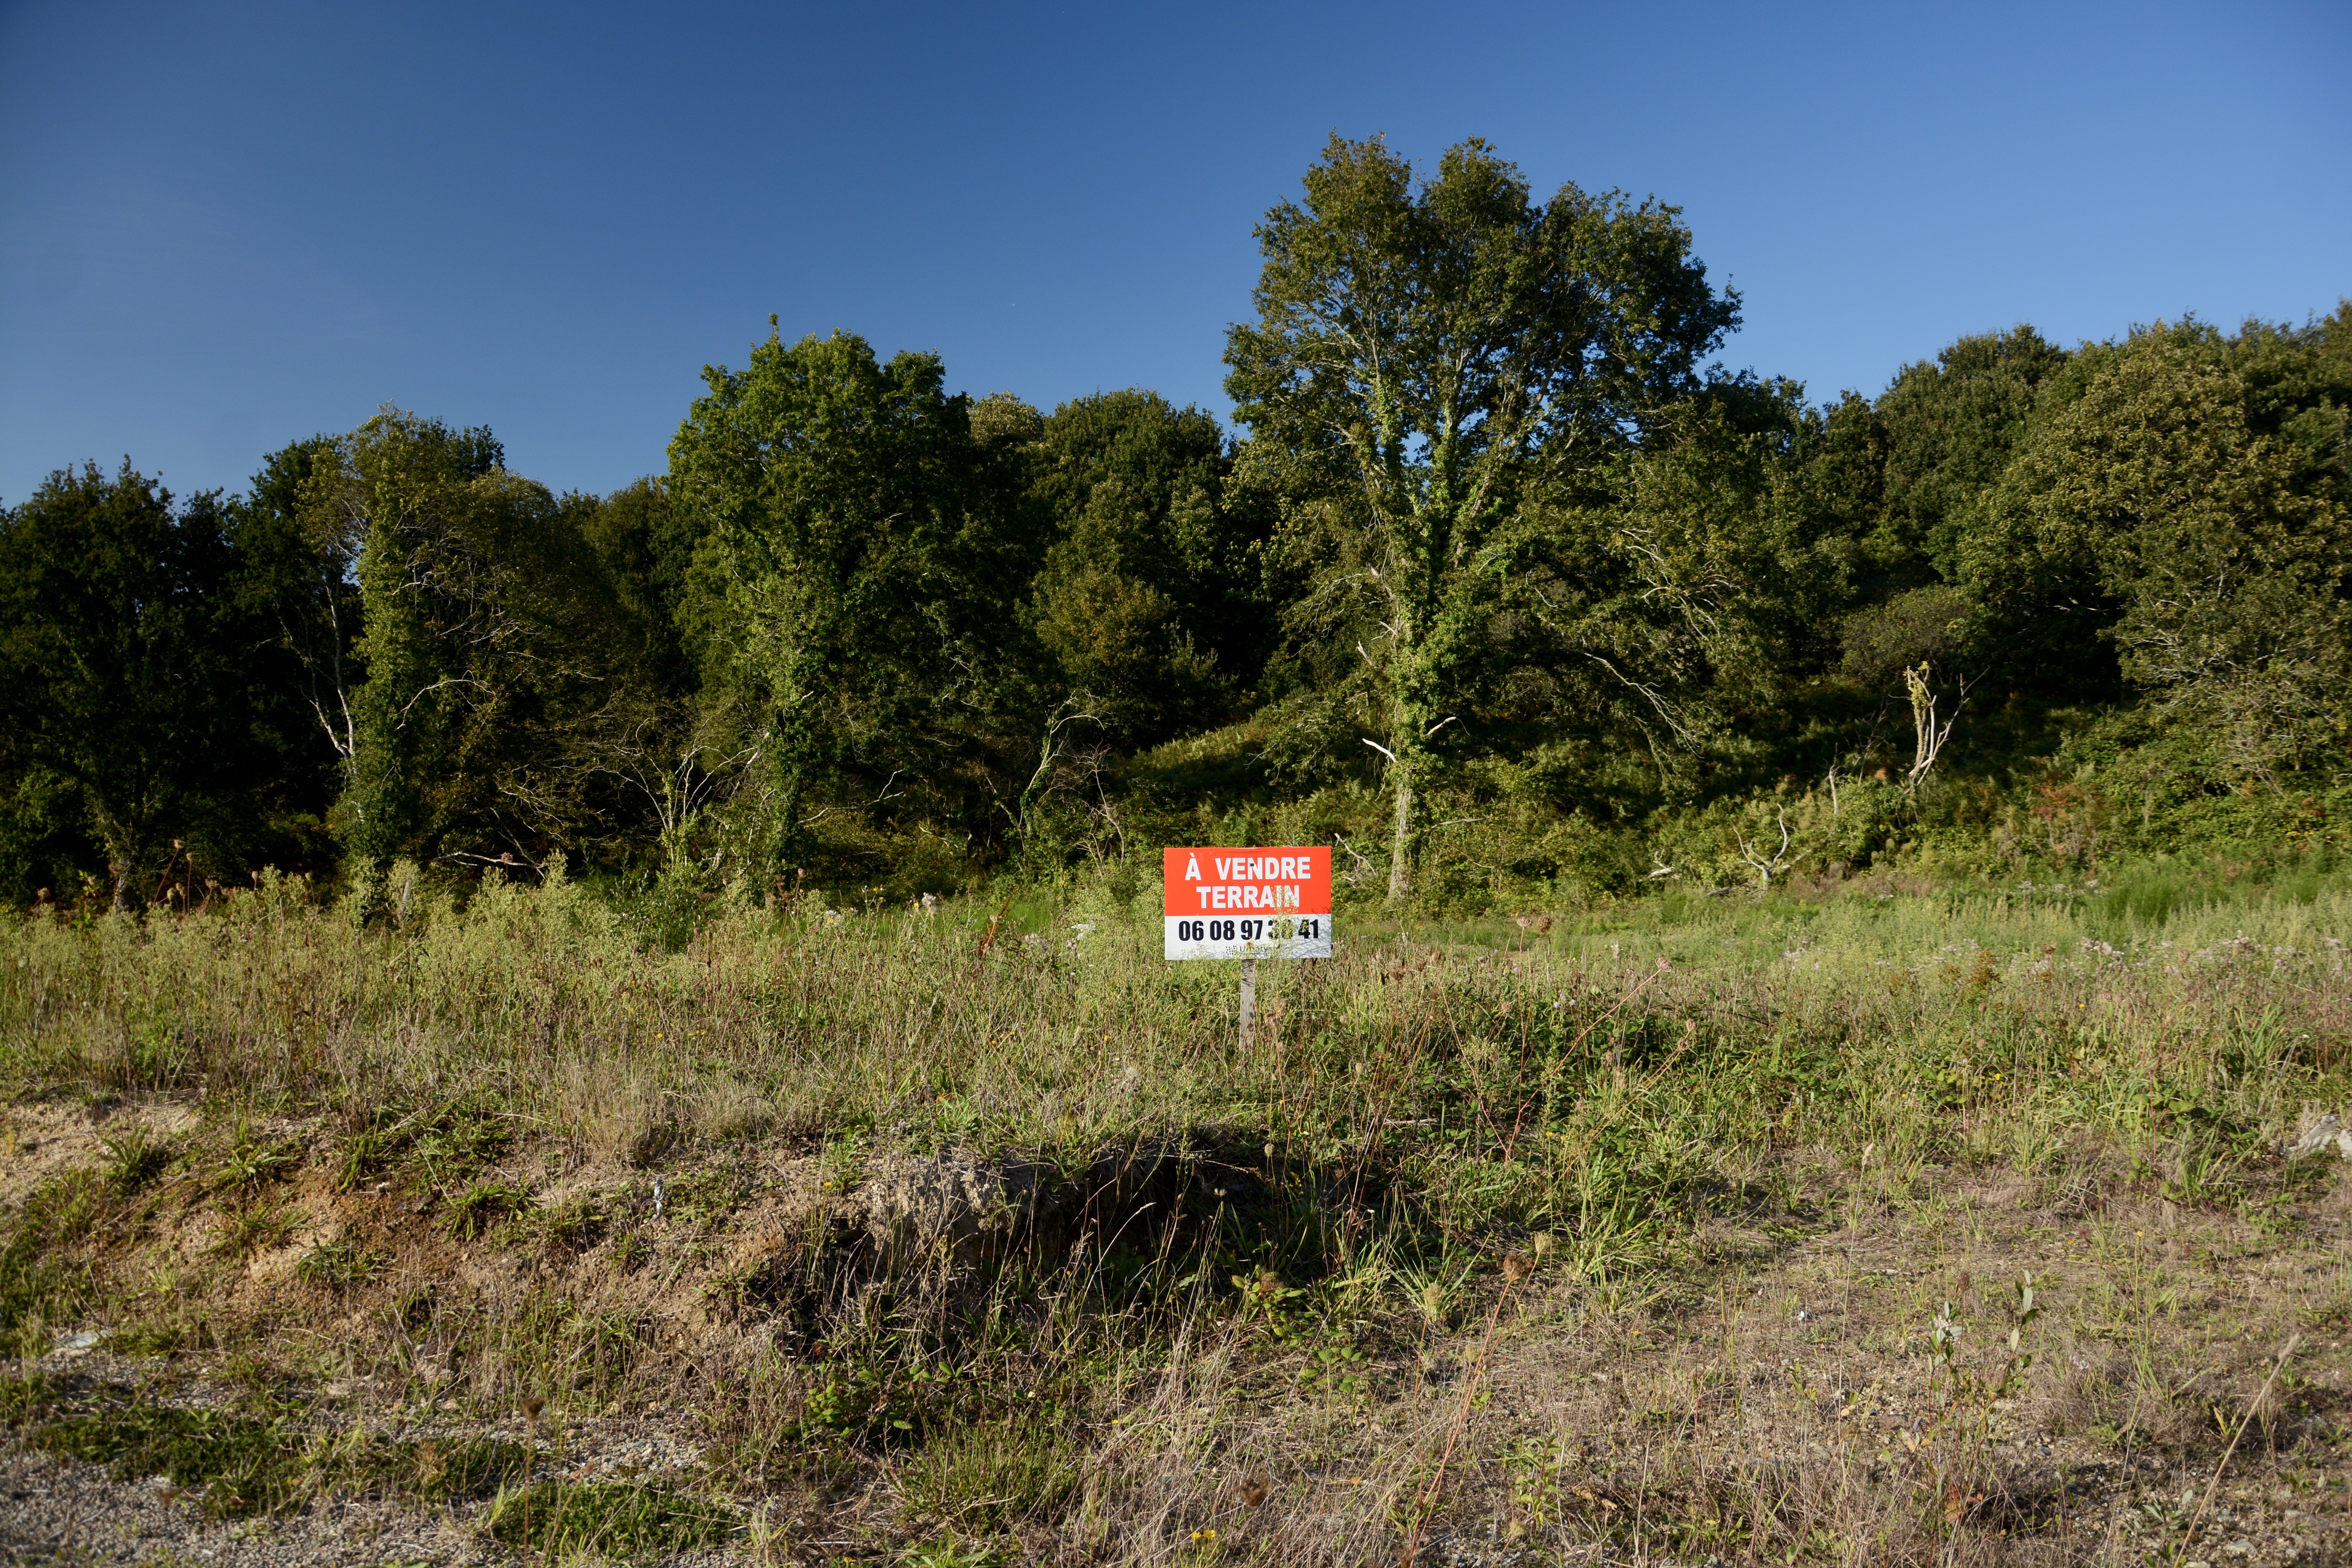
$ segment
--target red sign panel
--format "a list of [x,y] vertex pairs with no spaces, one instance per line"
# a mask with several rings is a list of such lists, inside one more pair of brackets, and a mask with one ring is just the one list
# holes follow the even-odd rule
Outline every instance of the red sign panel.
[[1164,850],[1165,956],[1170,960],[1249,957],[1329,957],[1331,950],[1331,850],[1323,847],[1231,848],[1187,847]]

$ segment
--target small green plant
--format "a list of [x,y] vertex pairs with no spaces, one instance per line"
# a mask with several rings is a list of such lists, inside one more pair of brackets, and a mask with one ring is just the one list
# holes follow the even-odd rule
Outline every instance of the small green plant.
[[176,1157],[176,1152],[168,1141],[156,1137],[142,1126],[133,1126],[100,1142],[107,1184],[117,1194],[129,1194],[144,1187],[169,1168]]
[[994,1545],[984,1541],[968,1540],[950,1530],[934,1539],[910,1546],[898,1560],[903,1568],[996,1568],[1006,1560]]
[[160,1475],[175,1485],[200,1492],[204,1509],[216,1515],[236,1516],[276,1508],[290,1498],[298,1484],[302,1438],[280,1422],[264,1422],[206,1410],[185,1410],[133,1403],[53,1421],[37,1428],[31,1438],[36,1448],[110,1467],[117,1476],[128,1479]]
[[900,1444],[919,1439],[940,1389],[953,1379],[954,1370],[947,1365],[900,1367],[875,1360],[822,1363],[803,1399],[801,1416],[787,1425],[792,1433],[804,1439],[855,1438],[885,1445]]
[[1005,1425],[989,1421],[972,1423],[937,1436],[906,1459],[898,1473],[901,1501],[913,1514],[995,1531],[1018,1521],[1048,1515],[1073,1489],[1079,1472],[1067,1447],[1049,1429],[1035,1424]]
[[16,1216],[15,1229],[0,1250],[0,1351],[37,1354],[43,1323],[70,1320],[89,1299],[95,1285],[88,1269],[75,1266],[63,1253],[88,1235],[105,1208],[100,1179],[93,1173],[77,1170],[44,1183],[28,1194]]
[[[528,1456],[520,1445],[497,1439],[393,1441],[350,1432],[337,1438],[311,1432],[290,1415],[268,1419],[210,1409],[185,1409],[157,1404],[149,1391],[109,1384],[93,1391],[95,1405],[40,1422],[28,1436],[36,1448],[110,1467],[117,1476],[135,1480],[157,1475],[199,1494],[203,1508],[215,1515],[236,1516],[282,1510],[321,1486],[342,1487],[363,1493],[427,1499],[481,1496],[524,1475]],[[250,1368],[259,1386],[271,1383],[267,1374]]]
[[303,1212],[291,1205],[276,1205],[256,1203],[224,1216],[213,1249],[233,1258],[242,1258],[282,1246],[304,1221]]
[[1244,1326],[1254,1320],[1262,1320],[1274,1337],[1280,1338],[1288,1334],[1291,1327],[1286,1309],[1290,1303],[1307,1293],[1304,1289],[1287,1286],[1279,1275],[1262,1266],[1254,1276],[1232,1275],[1229,1279],[1240,1296],[1240,1318]]
[[504,1221],[529,1212],[534,1202],[528,1190],[513,1183],[485,1181],[473,1184],[453,1199],[440,1221],[445,1233],[456,1240],[478,1240]]
[[636,1484],[541,1482],[502,1493],[492,1503],[484,1522],[492,1538],[511,1548],[533,1552],[551,1562],[591,1553],[623,1560],[648,1559],[715,1545],[740,1529],[740,1516],[718,1503]]
[[2034,1358],[2024,1347],[2024,1334],[2042,1313],[2032,1273],[2020,1279],[2011,1309],[2013,1324],[2007,1340],[2011,1354],[1999,1373],[1990,1378],[1961,1363],[1958,1351],[1965,1331],[1950,1300],[1941,1304],[1930,1335],[1939,1363],[1935,1413],[1920,1433],[1904,1432],[1900,1436],[1913,1467],[1913,1477],[1935,1519],[1948,1534],[1955,1532],[1984,1503],[1995,1486],[1992,1477],[1993,1415],[1997,1404],[2013,1398],[2022,1387]]
[[1510,1482],[1511,1501],[1525,1525],[1538,1527],[1554,1522],[1559,1516],[1562,1502],[1558,1480],[1570,1458],[1562,1445],[1556,1440],[1525,1436],[1507,1444],[1501,1454]]
[[391,1131],[370,1129],[353,1134],[343,1143],[337,1167],[336,1190],[347,1193],[355,1191],[373,1178],[387,1171],[404,1141]]
[[289,1176],[299,1164],[302,1147],[299,1140],[262,1141],[246,1124],[240,1123],[231,1144],[214,1173],[211,1187],[215,1193],[249,1189]]
[[542,1246],[552,1251],[573,1254],[593,1246],[602,1236],[610,1217],[602,1205],[593,1196],[577,1194],[551,1207],[541,1209],[537,1215],[537,1231]]
[[341,1290],[372,1280],[381,1274],[387,1261],[383,1254],[361,1247],[346,1238],[320,1244],[306,1253],[296,1264],[296,1277],[304,1283],[318,1288]]
[[457,1440],[362,1441],[329,1468],[325,1478],[365,1493],[383,1493],[428,1500],[481,1497],[528,1479],[531,1455],[525,1446],[503,1439],[478,1437]]
[[1364,1373],[1366,1357],[1345,1334],[1334,1331],[1326,1335],[1326,1342],[1314,1349],[1300,1373],[1301,1383],[1328,1396],[1360,1397],[1368,1391]]
[[831,1193],[849,1193],[864,1180],[867,1156],[868,1140],[862,1129],[852,1128],[827,1141],[819,1155],[824,1190]]

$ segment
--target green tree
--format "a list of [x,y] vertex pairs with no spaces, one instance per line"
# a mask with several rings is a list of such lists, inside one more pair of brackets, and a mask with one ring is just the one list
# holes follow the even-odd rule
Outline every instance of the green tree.
[[[2294,440],[2259,431],[2237,363],[2249,345],[2194,322],[2145,331],[2083,355],[2079,389],[2046,416],[1983,502],[1987,525],[1967,542],[1967,576],[1987,612],[2006,628],[2055,622],[2070,626],[2076,646],[2095,637],[2113,643],[2124,676],[2150,694],[2158,716],[2209,727],[2235,769],[2265,776],[2344,745],[2352,667],[2346,594],[2352,579],[2352,517],[2334,492],[2333,476]],[[2274,429],[2294,421],[2273,412]]]
[[1534,203],[1518,171],[1475,139],[1448,149],[1427,182],[1378,140],[1350,142],[1336,136],[1307,176],[1305,200],[1276,205],[1255,231],[1265,260],[1254,297],[1258,320],[1230,331],[1227,387],[1264,462],[1293,496],[1319,497],[1361,536],[1346,569],[1380,603],[1378,649],[1363,647],[1383,704],[1384,754],[1394,804],[1389,898],[1407,895],[1421,826],[1415,805],[1435,778],[1437,734],[1448,723],[1495,607],[1498,536],[1524,523],[1529,500],[1625,446],[1656,408],[1699,385],[1702,360],[1738,321],[1737,295],[1710,289],[1676,209],[1563,186],[1549,204]]
[[1004,697],[1009,671],[1027,663],[1011,609],[1035,564],[1038,542],[1020,526],[1012,478],[996,473],[992,447],[973,440],[967,399],[947,394],[937,356],[902,353],[883,364],[862,339],[844,332],[787,345],[772,332],[740,372],[715,366],[670,447],[669,493],[705,535],[704,558],[723,598],[708,647],[707,691],[739,707],[769,786],[761,858],[782,854],[803,838],[804,805],[815,792],[855,779],[883,799],[908,779],[939,791]]
[[343,787],[352,739],[351,693],[361,674],[354,646],[361,625],[361,605],[352,572],[355,541],[316,530],[303,502],[306,490],[338,453],[335,437],[318,435],[269,454],[246,493],[228,503],[230,539],[236,563],[231,609],[244,638],[243,658],[254,696],[255,719],[248,768],[254,802],[275,811],[280,829],[256,841],[250,859],[331,858],[331,846],[320,842],[328,813]]
[[436,542],[447,536],[471,482],[503,470],[503,450],[487,429],[457,432],[436,422],[389,407],[337,443],[332,460],[317,463],[303,489],[308,528],[331,554],[352,562],[362,610],[356,652],[364,678],[349,691],[344,742],[346,778],[336,823],[347,854],[347,874],[368,879],[395,856],[418,852],[431,835],[425,794],[428,779],[446,776],[446,752],[467,678],[452,668],[446,639],[436,634]]
[[247,716],[234,628],[225,624],[233,560],[220,497],[201,493],[175,510],[171,494],[126,462],[111,478],[91,466],[54,473],[27,502],[0,517],[0,758],[19,793],[45,778],[65,782],[78,795],[107,858],[116,909],[139,900],[138,879],[157,873],[170,838],[218,835]]
[[1599,664],[1610,678],[1584,704],[1638,729],[1668,799],[1731,779],[1752,784],[1787,763],[1803,721],[1805,681],[1835,652],[1831,630],[1850,601],[1857,563],[1852,475],[1834,416],[1805,406],[1798,384],[1727,380],[1655,414],[1642,441],[1623,453],[1612,493],[1538,558],[1538,616],[1560,640],[1560,661]]
[[1183,728],[1223,718],[1262,666],[1272,643],[1273,620],[1259,595],[1258,549],[1267,530],[1262,511],[1234,501],[1223,437],[1213,418],[1197,407],[1175,408],[1156,394],[1133,389],[1075,399],[1038,424],[1028,493],[1050,513],[1054,539],[1030,599],[1038,636],[1072,689],[1091,692],[1110,731],[1132,744],[1154,744]]
[[463,431],[389,409],[339,441],[303,487],[308,530],[353,561],[363,623],[355,651],[365,675],[350,696],[346,787],[338,815],[352,876],[365,880],[394,855],[468,862],[540,861],[559,847],[579,852],[625,835],[641,813],[625,807],[600,761],[613,730],[636,722],[651,689],[662,645],[624,603],[587,533],[597,502],[562,497],[503,468],[503,451],[487,430]]
[[702,538],[690,513],[672,504],[667,483],[660,477],[648,477],[611,493],[599,502],[577,504],[581,529],[643,645],[638,652],[655,685],[665,697],[683,700],[699,689],[700,634],[707,607],[699,602],[707,592],[695,580],[695,560]]
[[1956,581],[1960,574],[1961,537],[1969,530],[1977,501],[1997,481],[2034,420],[2040,390],[2068,363],[2069,353],[2047,342],[2030,326],[2021,325],[2005,333],[1962,337],[1928,362],[1905,365],[1872,410],[1885,446],[1882,510],[1868,542],[1874,563],[1891,592],[1916,588],[1935,580]]

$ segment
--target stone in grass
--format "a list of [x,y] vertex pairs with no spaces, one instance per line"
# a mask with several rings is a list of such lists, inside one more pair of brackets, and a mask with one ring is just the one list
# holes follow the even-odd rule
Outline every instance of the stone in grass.
[[2332,1147],[2347,1159],[2352,1159],[2352,1131],[2343,1129],[2338,1115],[2331,1111],[2313,1121],[2288,1148],[2287,1156],[2292,1159],[2325,1152]]

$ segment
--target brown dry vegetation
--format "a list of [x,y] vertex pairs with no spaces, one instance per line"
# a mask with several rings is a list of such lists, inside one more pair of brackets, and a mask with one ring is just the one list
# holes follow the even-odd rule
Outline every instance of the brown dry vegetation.
[[1152,922],[1087,893],[1027,938],[982,942],[987,913],[721,912],[680,952],[646,947],[591,895],[561,885],[404,900],[392,929],[366,929],[281,882],[188,919],[21,920],[1,933],[0,1318],[18,1358],[4,1395],[24,1474],[55,1479],[58,1455],[172,1479],[190,1541],[207,1513],[265,1521],[295,1560],[381,1561],[384,1536],[318,1533],[359,1504],[434,1521],[441,1554],[963,1563],[1819,1562],[2330,1562],[2352,1559],[2347,1161],[2281,1149],[2348,1096],[2343,895],[2150,919],[2057,898],[1843,895],[1361,940],[1335,963],[1266,973],[1254,1045],[1236,1042],[1230,968],[1160,963]]

